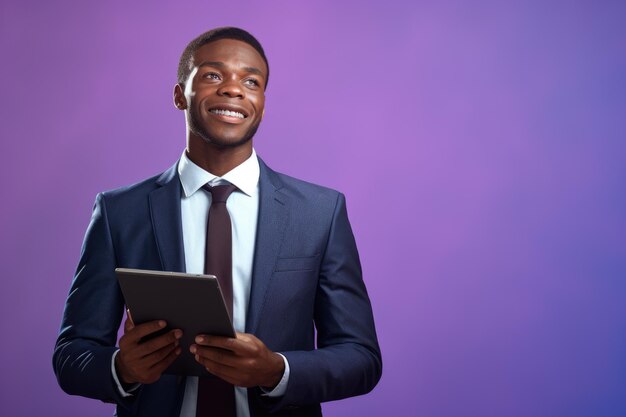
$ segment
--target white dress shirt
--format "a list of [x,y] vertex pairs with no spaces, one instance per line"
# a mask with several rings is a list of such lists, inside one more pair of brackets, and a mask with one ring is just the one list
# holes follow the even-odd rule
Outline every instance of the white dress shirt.
[[[181,215],[186,273],[204,273],[204,266],[208,212],[211,204],[211,194],[201,188],[207,183],[212,186],[230,182],[238,188],[229,197],[226,204],[231,220],[232,235],[233,325],[237,332],[245,332],[246,316],[250,292],[258,216],[259,200],[259,184],[260,168],[254,149],[252,155],[244,162],[221,177],[217,177],[194,164],[183,151],[178,166],[178,171],[183,191],[181,198]],[[187,377],[180,417],[195,417],[198,386],[198,377]],[[247,389],[242,387],[235,387],[235,393],[237,417],[249,417]],[[289,375],[289,365],[284,355],[285,371],[279,384],[270,392],[265,394],[273,397],[283,395],[287,386]],[[128,396],[133,394],[123,390],[115,372],[114,364],[115,354],[112,361],[112,370],[114,378],[122,395]],[[180,354],[190,354],[188,351]]]

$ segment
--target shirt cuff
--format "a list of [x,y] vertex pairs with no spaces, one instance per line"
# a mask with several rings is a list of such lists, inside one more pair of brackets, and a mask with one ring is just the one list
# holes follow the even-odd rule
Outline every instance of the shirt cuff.
[[117,386],[118,391],[122,397],[128,397],[132,396],[134,392],[139,388],[141,384],[137,383],[132,385],[128,390],[124,390],[124,389],[117,375],[115,367],[115,359],[118,353],[119,353],[119,349],[114,352],[112,356],[111,365],[111,372],[114,380]]
[[283,359],[285,368],[283,375],[280,381],[272,391],[260,387],[263,396],[274,397],[279,397],[285,394],[289,378],[290,373],[290,369],[289,364],[286,357],[282,354],[278,353]]

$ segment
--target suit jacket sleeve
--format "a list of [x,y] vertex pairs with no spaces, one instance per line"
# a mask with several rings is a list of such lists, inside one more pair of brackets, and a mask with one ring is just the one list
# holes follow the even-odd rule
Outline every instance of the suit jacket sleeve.
[[107,215],[105,199],[103,194],[99,194],[96,199],[91,221],[86,233],[81,252],[81,256],[66,303],[60,331],[56,344],[53,357],[53,366],[60,386],[67,393],[128,405],[133,400],[123,398],[119,393],[111,374],[111,364],[112,356],[116,349],[117,333],[124,310],[124,301],[114,274],[116,262]]
[[287,390],[279,405],[302,405],[340,399],[369,392],[376,384],[381,376],[382,366],[381,356],[377,340],[371,306],[362,277],[360,263],[354,237],[348,220],[344,196],[338,193],[335,208],[326,246],[322,256],[315,302],[314,319],[317,332],[317,350],[283,352],[290,364],[291,373]]

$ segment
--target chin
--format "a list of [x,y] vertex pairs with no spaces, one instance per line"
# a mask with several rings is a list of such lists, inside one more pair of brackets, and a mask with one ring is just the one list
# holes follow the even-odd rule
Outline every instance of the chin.
[[214,146],[221,148],[234,148],[246,145],[247,143],[251,141],[253,135],[246,134],[237,136],[211,134],[210,132],[202,131],[192,131],[205,142]]
[[200,137],[206,142],[212,145],[222,148],[234,148],[243,146],[249,143],[254,136],[258,128],[259,124],[256,124],[247,129],[243,134],[237,135],[226,135],[214,133],[203,129],[191,129],[195,134]]
[[213,144],[215,146],[222,148],[235,148],[243,146],[250,142],[252,138],[250,137],[243,137],[245,138],[233,139],[224,139],[216,138],[205,140],[209,143]]

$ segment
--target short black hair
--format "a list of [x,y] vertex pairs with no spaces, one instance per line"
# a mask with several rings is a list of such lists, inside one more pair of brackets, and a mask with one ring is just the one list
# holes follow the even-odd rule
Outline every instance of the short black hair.
[[265,87],[267,87],[269,76],[269,65],[264,51],[259,41],[250,33],[240,28],[234,27],[220,27],[208,31],[200,35],[191,41],[186,47],[181,55],[179,62],[177,75],[178,83],[184,86],[191,72],[190,63],[195,52],[204,45],[222,39],[232,39],[241,41],[246,43],[255,49],[262,56],[267,68],[267,75],[265,83]]

